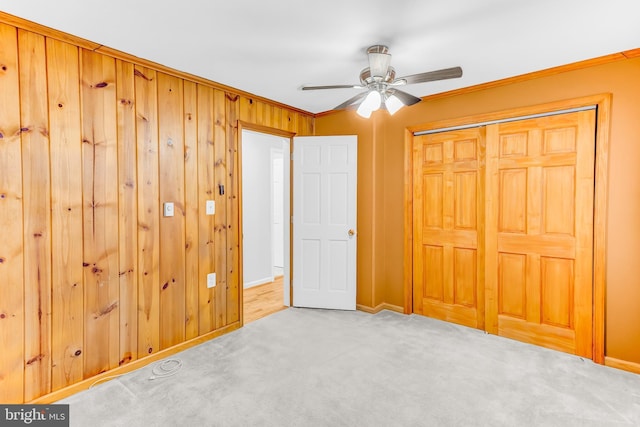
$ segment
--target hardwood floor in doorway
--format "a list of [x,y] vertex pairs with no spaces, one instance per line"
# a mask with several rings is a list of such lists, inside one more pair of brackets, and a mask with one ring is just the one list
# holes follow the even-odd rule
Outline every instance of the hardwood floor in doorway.
[[244,324],[246,324],[287,308],[283,303],[283,276],[278,276],[273,282],[244,289],[244,295],[243,299],[244,309]]

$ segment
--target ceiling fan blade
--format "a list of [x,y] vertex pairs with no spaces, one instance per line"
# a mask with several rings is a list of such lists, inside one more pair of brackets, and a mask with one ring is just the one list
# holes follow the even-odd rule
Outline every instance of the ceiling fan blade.
[[363,92],[358,94],[339,105],[333,108],[335,109],[332,110],[337,110],[346,109],[352,106],[357,103],[363,99],[367,96],[369,92]]
[[462,76],[463,72],[461,67],[454,67],[450,68],[421,73],[406,76],[396,79],[396,81],[406,80],[406,84],[411,84],[427,82],[447,79],[458,78]]
[[363,88],[362,86],[358,85],[328,85],[324,86],[303,86],[299,89],[304,90],[315,90],[336,89],[359,89]]
[[421,98],[416,97],[403,91],[401,91],[397,89],[394,89],[389,91],[393,95],[397,97],[405,106],[410,106],[415,104],[421,101]]

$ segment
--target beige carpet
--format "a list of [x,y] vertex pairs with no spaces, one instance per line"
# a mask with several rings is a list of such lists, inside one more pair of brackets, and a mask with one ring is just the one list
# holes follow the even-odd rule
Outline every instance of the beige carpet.
[[149,381],[152,365],[66,399],[61,403],[70,403],[71,426],[485,426],[640,426],[640,376],[594,364],[588,360],[486,334],[479,331],[415,315],[408,316],[386,311],[373,315],[359,312],[294,309],[285,310],[254,322],[234,332],[176,355],[184,365],[174,376]]

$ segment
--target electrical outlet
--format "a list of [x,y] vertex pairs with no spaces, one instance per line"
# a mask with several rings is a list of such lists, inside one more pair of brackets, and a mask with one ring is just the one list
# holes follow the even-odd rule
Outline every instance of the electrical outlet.
[[206,215],[214,215],[215,213],[215,201],[213,200],[207,200],[206,203]]
[[207,287],[210,288],[214,288],[216,285],[216,273],[209,273],[207,276]]
[[174,203],[170,202],[165,202],[164,205],[164,216],[167,217],[173,217],[174,215]]

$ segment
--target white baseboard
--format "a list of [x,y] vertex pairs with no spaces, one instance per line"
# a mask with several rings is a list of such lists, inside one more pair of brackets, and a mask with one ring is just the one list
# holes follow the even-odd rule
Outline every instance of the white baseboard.
[[249,282],[245,283],[243,286],[244,289],[250,288],[256,286],[262,285],[263,284],[270,283],[274,281],[274,277],[270,275],[270,277],[263,278]]

